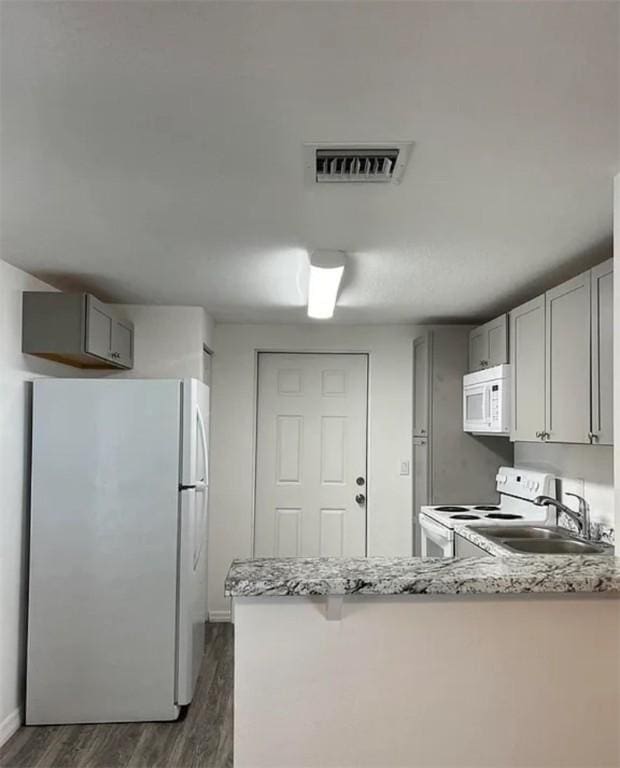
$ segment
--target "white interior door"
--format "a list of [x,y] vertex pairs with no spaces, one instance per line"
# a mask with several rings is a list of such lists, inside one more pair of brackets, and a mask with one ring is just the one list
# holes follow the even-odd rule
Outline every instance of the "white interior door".
[[255,557],[364,556],[366,552],[366,520],[367,390],[368,360],[365,354],[289,354],[261,353],[259,357],[258,388],[255,537]]

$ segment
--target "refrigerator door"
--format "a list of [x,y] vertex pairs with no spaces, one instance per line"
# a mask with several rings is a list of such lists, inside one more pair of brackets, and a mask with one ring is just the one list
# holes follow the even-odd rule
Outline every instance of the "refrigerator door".
[[208,417],[209,395],[208,387],[197,380],[184,380],[183,385],[183,417],[184,431],[182,465],[182,478],[180,528],[179,575],[178,651],[177,668],[177,704],[186,704],[191,701],[197,680],[204,651],[206,611],[208,468]]
[[206,562],[206,554],[199,544],[198,537],[199,525],[197,521],[202,503],[202,494],[192,488],[181,491],[180,543],[179,562],[179,597],[177,678],[176,703],[180,705],[188,704],[192,700],[204,652],[205,639],[204,590],[205,581],[203,573]]
[[26,710],[26,723],[33,724],[175,719],[179,710],[175,703],[179,500],[179,448],[181,440],[181,385],[179,381],[99,380],[47,380],[34,382],[32,462],[31,532]]

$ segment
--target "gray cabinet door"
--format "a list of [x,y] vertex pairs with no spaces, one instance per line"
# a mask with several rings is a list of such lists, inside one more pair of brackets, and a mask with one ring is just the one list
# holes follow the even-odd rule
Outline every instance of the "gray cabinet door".
[[591,406],[592,410],[591,423],[592,439],[596,444],[613,445],[613,258],[591,270],[591,305],[592,399]]
[[429,384],[430,376],[431,334],[428,333],[414,340],[413,364],[414,365],[413,378],[414,391],[413,396],[414,411],[413,428],[414,435],[423,436],[428,435],[430,427],[429,420]]
[[552,442],[573,443],[589,443],[590,418],[590,270],[547,292],[546,297],[546,391],[545,406],[547,439]]
[[472,330],[469,336],[469,370],[472,372],[508,362],[508,347],[507,316],[504,314]]
[[472,330],[469,335],[469,371],[472,372],[479,370],[485,367],[484,361],[488,361],[488,336],[483,325]]
[[123,321],[114,321],[112,328],[112,355],[117,363],[129,368],[133,367],[133,324]]
[[[431,498],[429,471],[429,443],[427,438],[414,438],[413,445],[413,496],[414,524],[413,529],[419,538],[419,528],[418,524],[420,507],[430,504]],[[419,555],[420,549],[420,540],[414,540],[413,545],[413,550],[414,554]]]
[[511,441],[532,441],[539,440],[539,434],[545,430],[545,296],[542,295],[513,310],[510,314],[511,361],[512,367],[512,418]]
[[86,326],[85,349],[86,352],[106,360],[114,361],[112,354],[112,329],[115,321],[106,305],[89,295],[86,295]]
[[486,332],[488,352],[488,365],[493,366],[508,363],[508,345],[507,318],[505,314],[486,324]]

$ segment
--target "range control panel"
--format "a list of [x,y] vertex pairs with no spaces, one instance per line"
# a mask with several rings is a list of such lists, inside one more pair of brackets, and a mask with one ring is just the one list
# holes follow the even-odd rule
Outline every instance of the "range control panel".
[[499,493],[523,499],[532,500],[538,496],[545,495],[556,499],[556,481],[554,475],[529,469],[513,467],[501,467],[496,476],[496,488]]

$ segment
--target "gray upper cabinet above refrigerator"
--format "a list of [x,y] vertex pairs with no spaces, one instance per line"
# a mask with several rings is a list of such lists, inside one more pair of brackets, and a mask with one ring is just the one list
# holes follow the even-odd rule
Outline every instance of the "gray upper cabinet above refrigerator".
[[112,305],[105,304],[88,293],[73,294],[56,292],[23,292],[23,319],[22,352],[83,368],[108,369],[129,369],[133,367],[133,324],[122,317]]
[[504,314],[474,329],[469,333],[469,371],[473,372],[498,365],[508,363],[508,331],[507,316]]

